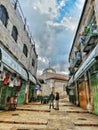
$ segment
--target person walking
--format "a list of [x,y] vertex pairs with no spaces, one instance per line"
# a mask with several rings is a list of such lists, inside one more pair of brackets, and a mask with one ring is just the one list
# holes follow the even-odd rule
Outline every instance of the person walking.
[[55,101],[56,105],[55,103],[56,107],[55,105],[55,110],[59,110],[59,93],[57,91],[56,93],[55,99],[56,103]]
[[49,101],[50,101],[49,105],[49,109],[51,109],[51,106],[54,110],[54,101],[55,97],[52,91],[51,94],[49,96]]

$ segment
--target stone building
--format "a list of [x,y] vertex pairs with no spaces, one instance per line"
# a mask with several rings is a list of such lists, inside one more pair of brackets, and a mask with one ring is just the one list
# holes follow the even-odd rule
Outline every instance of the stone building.
[[57,92],[59,92],[60,96],[60,98],[64,98],[66,95],[65,86],[66,88],[67,82],[68,77],[60,74],[59,73],[58,75],[54,69],[49,67],[50,68],[45,69],[40,77],[38,78],[41,83],[42,96],[49,95],[53,90],[54,94]]
[[[5,108],[10,100],[11,95],[12,96],[16,96],[17,97],[18,103],[28,103],[28,95],[33,86],[36,84],[36,80],[37,62],[38,56],[35,49],[35,44],[32,38],[32,36],[29,30],[29,27],[27,26],[26,19],[24,16],[18,0],[0,0],[0,108]],[[11,82],[11,85],[10,83],[8,82]]]
[[98,5],[98,0],[85,0],[85,2],[81,17],[79,22],[75,37],[73,42],[69,57],[70,68],[69,69],[70,73],[70,77],[68,83],[68,87],[69,91],[72,90],[75,96],[75,103],[81,107],[85,109],[88,109],[89,112],[92,112],[98,115],[98,75]]

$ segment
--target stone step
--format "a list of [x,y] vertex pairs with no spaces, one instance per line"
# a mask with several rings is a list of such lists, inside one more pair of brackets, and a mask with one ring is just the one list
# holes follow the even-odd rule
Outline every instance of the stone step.
[[19,127],[21,128],[17,127],[14,127],[9,130],[58,130],[60,129],[50,128],[29,128]]

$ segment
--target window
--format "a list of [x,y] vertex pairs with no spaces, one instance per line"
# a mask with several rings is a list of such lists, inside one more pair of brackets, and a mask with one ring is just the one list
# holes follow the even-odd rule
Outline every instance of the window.
[[27,57],[28,53],[28,50],[26,44],[24,44],[23,48],[23,52],[26,57]]
[[32,64],[33,68],[35,65],[35,61],[36,60],[32,59]]
[[18,34],[17,28],[14,26],[13,25],[12,31],[12,35],[13,39],[17,42]]
[[0,18],[5,27],[7,26],[8,21],[9,17],[6,9],[3,5],[0,5]]

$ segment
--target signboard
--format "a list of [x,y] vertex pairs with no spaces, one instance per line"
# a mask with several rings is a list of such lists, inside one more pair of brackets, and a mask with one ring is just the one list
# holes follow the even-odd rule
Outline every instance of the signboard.
[[27,74],[26,70],[21,67],[11,56],[6,53],[8,52],[6,52],[1,48],[0,48],[2,53],[2,57],[1,61],[15,71],[27,80],[28,78],[27,79]]
[[35,84],[36,84],[36,80],[34,76],[29,72],[29,80]]

